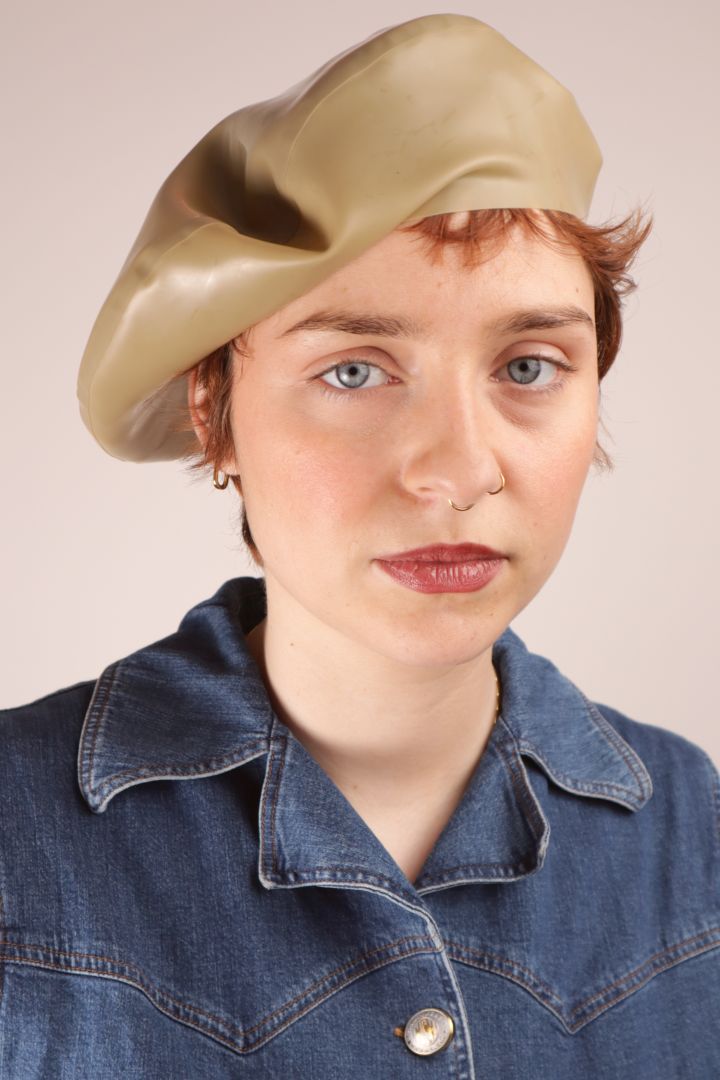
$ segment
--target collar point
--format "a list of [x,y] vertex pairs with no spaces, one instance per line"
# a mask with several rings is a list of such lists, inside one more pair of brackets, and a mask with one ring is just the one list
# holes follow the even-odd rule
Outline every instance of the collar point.
[[80,789],[83,799],[90,810],[95,814],[101,814],[105,812],[112,795],[103,798],[97,794],[86,788],[81,783]]

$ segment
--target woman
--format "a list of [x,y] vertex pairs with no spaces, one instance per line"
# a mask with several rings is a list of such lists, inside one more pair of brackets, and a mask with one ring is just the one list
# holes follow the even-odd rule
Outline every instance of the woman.
[[0,803],[3,922],[0,1075],[11,1077],[411,1077],[416,1075],[707,1080],[719,1074],[720,914],[717,771],[699,746],[590,702],[550,662],[528,652],[508,625],[545,583],[561,555],[596,446],[599,383],[616,356],[629,266],[648,229],[636,218],[602,230],[583,224],[600,160],[594,140],[568,91],[488,27],[470,18],[442,15],[414,20],[362,42],[281,98],[242,110],[218,124],[167,178],[92,332],[77,383],[83,418],[104,449],[132,461],[182,457],[243,496],[243,534],[263,576],[232,579],[185,615],[178,632],[111,665],[98,677],[4,714]]

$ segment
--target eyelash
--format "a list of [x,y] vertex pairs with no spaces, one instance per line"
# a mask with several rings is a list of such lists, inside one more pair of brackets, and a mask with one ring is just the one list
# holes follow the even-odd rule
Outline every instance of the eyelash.
[[[366,389],[362,387],[340,390],[327,384],[322,381],[322,376],[334,371],[341,367],[348,366],[356,362],[364,366],[382,371],[387,374],[379,365],[364,361],[357,361],[349,360],[333,365],[313,378],[319,380],[322,394],[336,400],[340,398],[346,399],[357,398],[385,388],[381,386],[371,387]],[[523,354],[508,361],[505,367],[514,360],[529,359],[534,359],[551,363],[566,374],[574,372],[575,367],[564,361],[536,354]],[[562,389],[567,381],[565,377],[561,377],[546,385],[527,392],[537,395],[555,392]],[[508,380],[514,386],[520,388],[524,386],[532,387],[533,383],[523,384]]]

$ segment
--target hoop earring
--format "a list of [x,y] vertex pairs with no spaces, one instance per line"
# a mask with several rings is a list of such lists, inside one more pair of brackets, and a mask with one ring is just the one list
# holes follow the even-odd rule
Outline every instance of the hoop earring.
[[223,478],[221,482],[219,479],[219,474],[223,471],[218,469],[218,465],[214,465],[213,484],[216,489],[223,490],[228,487],[229,477],[227,473],[222,473]]

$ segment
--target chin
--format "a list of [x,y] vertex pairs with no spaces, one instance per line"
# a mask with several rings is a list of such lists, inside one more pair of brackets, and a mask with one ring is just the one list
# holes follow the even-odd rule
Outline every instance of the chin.
[[390,660],[410,668],[423,669],[448,667],[471,663],[486,651],[504,631],[509,622],[502,619],[497,611],[487,613],[466,611],[447,614],[428,613],[426,618],[409,613],[403,618],[396,615],[385,625],[376,629],[365,641],[367,647]]
[[467,640],[459,641],[455,644],[447,641],[438,644],[434,647],[432,643],[425,643],[424,647],[414,641],[408,643],[408,649],[393,648],[388,658],[411,669],[427,671],[434,669],[456,668],[474,662],[493,645],[495,638],[490,636],[486,641],[476,643],[469,647]]

